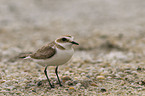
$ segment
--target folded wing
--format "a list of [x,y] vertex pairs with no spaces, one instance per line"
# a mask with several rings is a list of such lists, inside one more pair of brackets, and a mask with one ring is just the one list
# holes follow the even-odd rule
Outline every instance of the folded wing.
[[36,59],[47,59],[53,56],[54,56],[55,52],[56,54],[56,49],[51,46],[55,46],[52,44],[44,46],[43,47],[39,49],[34,53],[30,55],[31,58]]

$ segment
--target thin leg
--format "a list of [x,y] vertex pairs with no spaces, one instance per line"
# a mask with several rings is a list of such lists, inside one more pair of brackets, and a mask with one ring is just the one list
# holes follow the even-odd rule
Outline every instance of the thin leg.
[[55,70],[55,72],[59,82],[59,85],[62,86],[62,85],[59,78],[57,68],[58,70],[58,65]]
[[45,75],[46,76],[48,81],[51,88],[53,88],[55,87],[51,85],[53,84],[51,84],[47,74],[47,66],[46,66],[44,71]]

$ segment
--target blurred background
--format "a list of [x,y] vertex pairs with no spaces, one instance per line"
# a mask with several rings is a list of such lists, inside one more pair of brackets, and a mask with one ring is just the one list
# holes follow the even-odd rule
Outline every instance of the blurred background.
[[[1,89],[6,90],[10,88],[11,91],[17,89],[30,95],[29,93],[34,93],[31,91],[32,85],[30,82],[34,83],[33,89],[40,93],[44,93],[48,92],[48,84],[45,82],[42,88],[37,87],[37,82],[40,80],[46,80],[43,71],[44,68],[39,67],[33,62],[26,62],[17,60],[18,54],[28,52],[32,52],[50,41],[54,40],[62,35],[72,35],[75,37],[75,41],[79,42],[80,46],[75,46],[75,52],[74,56],[68,65],[63,65],[60,68],[60,77],[65,76],[67,75],[71,77],[73,81],[78,80],[83,80],[77,82],[83,82],[81,86],[86,86],[85,80],[94,80],[95,84],[89,86],[98,86],[93,89],[88,89],[93,87],[84,87],[88,90],[86,94],[90,94],[102,92],[100,89],[102,87],[107,88],[104,90],[109,90],[107,94],[111,94],[110,96],[118,95],[125,93],[123,96],[127,93],[134,92],[133,94],[144,95],[144,89],[140,89],[140,91],[138,91],[138,88],[143,88],[145,80],[144,71],[137,71],[140,70],[145,70],[144,64],[145,62],[144,58],[145,54],[145,0],[20,0],[0,0],[0,73],[0,84],[4,83],[0,88],[1,93]],[[54,73],[54,69],[49,66],[48,71],[50,73]],[[75,92],[81,93],[80,91],[76,91],[81,88],[76,86],[76,90]],[[64,89],[64,88],[55,91],[68,92],[66,91],[60,91]],[[98,80],[100,79],[105,81],[99,82]],[[20,82],[15,85],[14,86],[15,82]],[[133,86],[128,88],[125,86]],[[28,64],[30,66],[23,66]],[[28,91],[24,88],[27,87]],[[46,89],[46,92],[42,91]],[[120,78],[122,79],[115,79]],[[139,82],[141,83],[134,83]],[[140,86],[142,87],[135,87]]]
[[[145,6],[144,8],[145,1],[141,0],[85,0],[40,0],[28,0],[22,1],[16,0],[10,1],[4,0],[0,0],[0,39],[1,43],[7,44],[8,43],[12,44],[18,42],[16,43],[20,43],[20,46],[24,47],[30,44],[31,46],[30,42],[34,41],[34,43],[40,43],[42,39],[43,42],[48,42],[49,40],[53,40],[59,36],[67,34],[75,36],[75,38],[81,42],[83,42],[83,40],[88,43],[86,38],[92,39],[90,38],[94,37],[95,41],[100,34],[104,35],[108,35],[111,36],[120,34],[123,35],[127,36],[127,37],[132,35],[143,34],[145,29],[144,27],[145,23]],[[25,45],[23,46],[23,44],[27,44]],[[91,39],[90,42],[92,42]]]

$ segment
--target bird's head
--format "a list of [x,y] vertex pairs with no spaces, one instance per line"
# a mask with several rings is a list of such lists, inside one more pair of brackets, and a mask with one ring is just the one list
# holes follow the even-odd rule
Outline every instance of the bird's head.
[[80,45],[72,39],[74,39],[74,37],[69,35],[65,35],[55,40],[55,44],[56,43],[67,49],[67,48],[71,48],[73,44],[74,45]]

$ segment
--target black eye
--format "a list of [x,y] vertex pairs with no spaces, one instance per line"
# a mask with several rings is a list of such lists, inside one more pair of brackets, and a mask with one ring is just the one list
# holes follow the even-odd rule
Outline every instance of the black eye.
[[66,38],[62,38],[62,41],[66,41],[67,39]]

